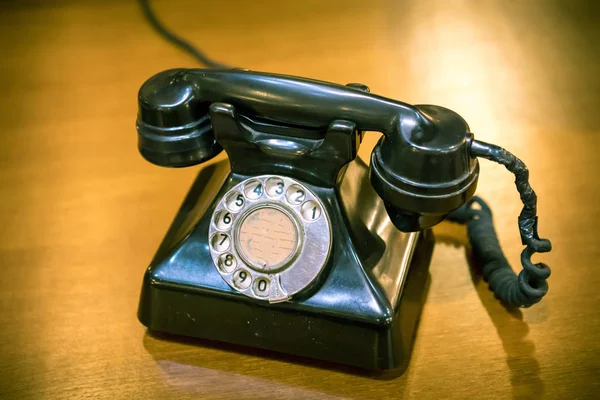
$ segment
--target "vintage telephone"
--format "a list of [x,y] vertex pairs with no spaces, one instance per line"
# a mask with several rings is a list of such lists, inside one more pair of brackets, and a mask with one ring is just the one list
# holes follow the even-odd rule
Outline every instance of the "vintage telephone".
[[[139,319],[148,329],[251,346],[373,369],[397,368],[406,364],[427,284],[432,241],[429,228],[446,218],[467,224],[474,254],[483,266],[483,274],[498,297],[509,306],[528,306],[540,300],[547,291],[548,266],[530,262],[532,253],[550,251],[550,242],[537,236],[536,197],[528,182],[528,171],[521,161],[500,147],[475,140],[467,124],[459,115],[443,107],[428,105],[413,106],[372,94],[361,84],[338,85],[309,79],[235,69],[175,69],[158,73],[140,88],[138,121],[139,150],[146,160],[164,167],[187,167],[208,161],[225,149],[228,159],[202,169],[145,275],[139,309]],[[473,197],[479,173],[478,156],[502,163],[514,174],[524,207],[518,222],[525,247],[522,256],[523,269],[517,278],[501,252],[491,221],[491,213],[483,201]],[[365,130],[384,133],[371,154],[370,167],[356,156]]]

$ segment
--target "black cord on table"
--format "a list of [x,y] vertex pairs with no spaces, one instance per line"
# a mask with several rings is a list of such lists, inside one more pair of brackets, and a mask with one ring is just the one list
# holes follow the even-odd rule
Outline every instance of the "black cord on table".
[[[482,275],[494,292],[497,298],[510,307],[528,307],[540,301],[548,290],[547,280],[551,272],[549,267],[543,263],[534,264],[531,260],[531,256],[538,252],[547,252],[551,250],[551,244],[549,240],[539,238],[537,230],[537,197],[529,183],[529,171],[522,161],[506,150],[498,146],[475,140],[471,145],[471,155],[485,158],[503,165],[515,175],[515,183],[524,206],[518,219],[519,228],[522,241],[526,246],[521,255],[522,271],[517,276],[506,259],[500,245],[493,225],[492,214],[488,205],[478,197],[474,197],[464,205],[449,215],[449,220],[467,225],[467,232],[476,261],[482,268]],[[473,207],[479,205],[479,209]]]
[[170,30],[159,20],[149,4],[149,0],[140,0],[140,4],[145,17],[152,27],[165,39],[181,49],[194,57],[202,64],[209,68],[220,69],[230,68],[228,65],[222,64],[211,59],[196,47]]

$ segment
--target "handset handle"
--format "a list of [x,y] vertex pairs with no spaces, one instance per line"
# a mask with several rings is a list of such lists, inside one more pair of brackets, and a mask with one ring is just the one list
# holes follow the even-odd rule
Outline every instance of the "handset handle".
[[235,107],[237,111],[243,114],[268,118],[282,123],[310,128],[326,128],[333,119],[352,120],[360,131],[378,131],[389,135],[398,119],[404,119],[408,123],[425,127],[429,121],[412,105],[378,96],[355,87],[336,84],[315,80],[278,74],[256,72],[240,69],[175,69],[162,72],[149,79],[141,88],[139,94],[139,119],[151,125],[159,125],[172,127],[190,124],[208,113],[211,103],[228,103]]

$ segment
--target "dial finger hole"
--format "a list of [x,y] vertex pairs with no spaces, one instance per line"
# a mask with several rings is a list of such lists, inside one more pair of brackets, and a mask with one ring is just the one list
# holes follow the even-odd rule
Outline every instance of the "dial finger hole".
[[236,267],[237,263],[235,256],[229,253],[226,253],[221,255],[218,260],[218,266],[221,271],[228,274],[234,271]]
[[271,197],[277,197],[283,194],[284,192],[285,184],[283,180],[283,179],[276,177],[272,178],[269,178],[266,182],[266,188],[267,194]]
[[231,241],[230,236],[227,234],[218,232],[213,235],[211,239],[211,246],[215,251],[219,252],[223,252],[230,248]]
[[214,220],[214,224],[217,229],[222,230],[227,230],[231,228],[233,220],[233,216],[232,213],[226,210],[222,210],[215,214]]
[[253,285],[253,290],[256,295],[262,297],[267,297],[269,293],[270,285],[270,281],[267,279],[263,277],[256,279]]
[[226,205],[227,209],[233,212],[237,212],[243,208],[245,203],[245,199],[243,195],[236,191],[228,195],[226,201]]
[[320,217],[321,213],[321,208],[319,204],[313,200],[309,200],[311,201],[304,202],[301,207],[301,214],[304,219],[311,222],[316,221]]
[[251,200],[257,199],[262,196],[263,190],[263,186],[261,182],[257,180],[250,180],[244,187],[244,195],[249,199],[253,199]]
[[252,278],[250,274],[247,270],[243,269],[239,269],[234,272],[232,279],[233,284],[238,288],[241,289],[247,289],[250,285],[252,281]]
[[286,194],[286,199],[290,204],[294,205],[298,205],[302,203],[306,198],[306,193],[305,189],[300,186],[296,184],[293,184],[287,189]]

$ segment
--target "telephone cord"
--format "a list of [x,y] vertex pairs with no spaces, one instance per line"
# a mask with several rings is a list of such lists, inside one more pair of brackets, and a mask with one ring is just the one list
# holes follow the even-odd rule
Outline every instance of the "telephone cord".
[[[531,260],[533,254],[551,251],[551,244],[549,240],[539,238],[537,230],[538,221],[537,214],[537,197],[529,183],[529,170],[522,161],[506,150],[498,146],[475,140],[471,147],[471,154],[502,164],[515,176],[515,183],[524,207],[518,218],[518,223],[522,241],[526,246],[520,255],[523,268],[517,277],[507,260],[501,248],[494,228],[491,209],[483,200],[476,196],[449,215],[448,220],[467,225],[468,238],[471,244],[475,261],[481,266],[482,274],[497,298],[509,307],[528,307],[540,301],[548,290],[547,280],[551,272],[549,267],[542,262],[534,264]],[[473,207],[479,205],[479,209]]]
[[140,4],[144,15],[147,20],[154,29],[158,33],[165,39],[197,59],[200,63],[210,68],[219,69],[231,68],[231,67],[213,60],[206,55],[199,49],[186,40],[176,34],[165,26],[157,17],[149,3],[149,0],[140,0]]

